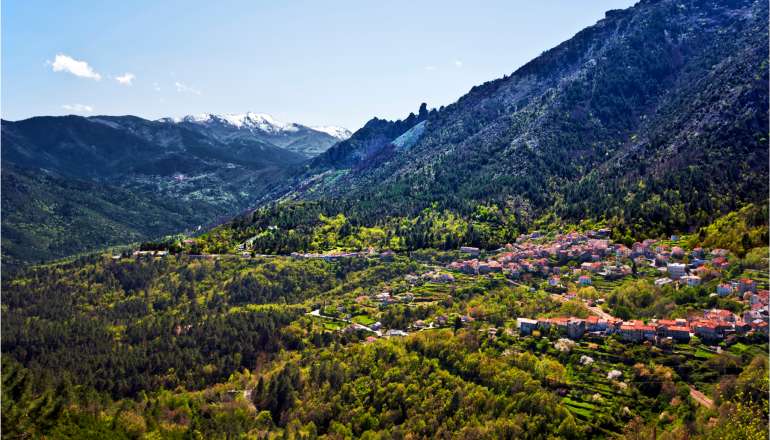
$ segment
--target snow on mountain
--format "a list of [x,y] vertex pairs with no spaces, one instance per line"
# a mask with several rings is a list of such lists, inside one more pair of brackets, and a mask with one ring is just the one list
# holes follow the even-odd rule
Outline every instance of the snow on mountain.
[[310,126],[311,129],[318,131],[323,132],[332,136],[340,140],[344,140],[349,138],[352,134],[351,131],[343,127],[333,126]]
[[[278,134],[296,132],[305,126],[294,123],[287,123],[277,120],[270,115],[265,113],[245,112],[247,113],[229,113],[217,114],[207,113],[193,114],[178,118],[163,118],[158,120],[161,122],[169,122],[180,123],[184,122],[205,125],[217,124],[227,125],[239,129],[246,129],[251,131],[256,129],[271,134]],[[332,126],[318,126],[316,127],[305,127],[313,130],[325,133],[337,139],[342,140],[346,139],[352,135],[350,131],[342,127]]]

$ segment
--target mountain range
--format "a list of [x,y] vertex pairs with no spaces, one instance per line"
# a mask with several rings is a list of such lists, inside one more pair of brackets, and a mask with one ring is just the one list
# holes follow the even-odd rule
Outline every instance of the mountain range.
[[[516,217],[517,226],[524,229],[552,217],[573,223],[595,218],[611,222],[619,235],[643,236],[691,230],[747,203],[764,203],[767,193],[768,62],[766,4],[759,1],[643,0],[630,9],[609,11],[600,21],[504,77],[476,86],[452,105],[430,110],[426,105],[398,122],[374,118],[353,134],[338,128],[318,128],[279,122],[264,114],[206,114],[149,121],[134,117],[40,118],[2,124],[4,181],[16,179],[3,193],[3,207],[54,223],[41,229],[38,223],[4,218],[6,256],[28,253],[22,260],[66,255],[74,250],[158,235],[220,220],[248,208],[264,207],[251,217],[240,217],[233,225],[270,225],[290,205],[310,202],[318,206],[301,218],[311,226],[318,223],[318,212],[333,216],[343,211],[355,225],[375,225],[396,217],[415,216],[431,206],[471,217],[480,205]],[[60,191],[60,182],[73,180],[117,194],[117,188],[139,197],[137,201],[107,204],[138,214],[140,225],[120,228],[88,243],[56,243],[62,239],[81,241],[79,234],[63,233],[76,217],[83,225],[118,224],[129,217],[114,214],[99,222],[90,219],[104,215],[104,209],[86,209],[78,203],[24,204],[30,194],[46,195],[89,194],[85,188]],[[37,230],[51,231],[49,240],[36,239]]]
[[243,115],[207,115],[152,121],[132,116],[93,116],[37,117],[15,122],[2,120],[2,186],[4,263],[39,261],[109,245],[153,238],[225,219],[255,204],[262,193],[284,179],[290,169],[347,136],[348,131],[338,128],[315,129],[299,124],[278,122],[268,115],[247,113]]

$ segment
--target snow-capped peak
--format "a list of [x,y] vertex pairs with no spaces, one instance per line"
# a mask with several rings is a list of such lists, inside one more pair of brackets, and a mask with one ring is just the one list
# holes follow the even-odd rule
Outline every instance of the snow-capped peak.
[[[229,125],[239,129],[257,129],[270,133],[291,132],[299,130],[297,124],[291,123],[285,123],[274,119],[271,115],[262,113],[247,112],[245,113],[227,113],[219,114],[205,113],[189,115],[179,118],[173,118],[174,122],[179,123],[184,122],[200,124],[204,125],[214,123],[219,123]],[[168,121],[168,118],[163,119]]]
[[318,131],[323,132],[330,135],[335,138],[342,140],[348,139],[353,134],[347,129],[342,127],[334,126],[311,126],[312,129]]
[[[162,118],[157,121],[161,122],[186,123],[191,123],[203,125],[218,124],[230,126],[238,129],[257,130],[272,134],[277,134],[297,131],[304,126],[294,123],[287,123],[277,120],[270,115],[265,113],[245,112],[247,113],[225,113],[219,114],[207,113],[193,114],[178,118]],[[316,126],[307,128],[328,134],[333,137],[342,140],[349,138],[352,133],[348,130],[344,128],[335,126]]]

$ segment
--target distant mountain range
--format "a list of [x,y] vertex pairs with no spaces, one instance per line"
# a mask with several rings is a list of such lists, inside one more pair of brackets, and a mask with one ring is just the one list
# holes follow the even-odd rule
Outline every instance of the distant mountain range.
[[223,141],[231,141],[237,139],[258,140],[292,151],[307,157],[313,157],[323,152],[336,143],[350,137],[351,132],[345,128],[333,126],[311,127],[295,123],[286,123],[275,120],[271,115],[248,112],[240,114],[206,114],[190,115],[180,118],[165,118],[158,120],[161,122],[177,124],[218,140]]
[[107,245],[147,239],[224,219],[254,205],[262,194],[284,180],[290,169],[324,150],[349,134],[348,130],[336,127],[315,129],[298,124],[277,122],[268,115],[248,113],[241,115],[206,115],[152,121],[132,116],[93,116],[37,117],[15,122],[2,120],[2,154],[3,263],[41,261]]

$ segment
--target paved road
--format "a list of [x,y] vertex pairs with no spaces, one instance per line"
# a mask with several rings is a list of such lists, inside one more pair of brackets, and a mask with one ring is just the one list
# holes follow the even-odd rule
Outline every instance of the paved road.
[[[599,317],[606,320],[613,319],[613,316],[608,313],[604,311],[598,306],[591,306],[593,307],[586,306],[590,312]],[[567,302],[568,300],[563,295],[557,294],[550,294],[551,298],[557,301],[562,302]]]
[[604,311],[598,306],[593,306],[591,307],[587,307],[590,311],[601,318],[606,320],[613,319],[612,315]]
[[714,404],[713,400],[709,398],[701,392],[694,388],[695,387],[690,386],[690,395],[695,401],[704,406],[708,408],[714,408]]

